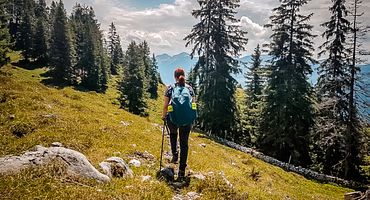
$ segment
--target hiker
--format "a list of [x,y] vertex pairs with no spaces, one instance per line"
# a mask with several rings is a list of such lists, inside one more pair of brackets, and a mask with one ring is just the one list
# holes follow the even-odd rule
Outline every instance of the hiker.
[[171,162],[177,164],[178,160],[177,141],[178,134],[180,139],[180,159],[178,175],[178,180],[181,180],[185,178],[185,170],[187,165],[188,149],[188,141],[191,128],[192,124],[196,118],[196,114],[195,95],[193,90],[191,86],[185,83],[185,71],[181,68],[177,68],[174,73],[174,77],[176,81],[176,83],[167,87],[164,98],[164,103],[162,119],[166,122],[170,131],[170,139],[172,155],[173,155]]

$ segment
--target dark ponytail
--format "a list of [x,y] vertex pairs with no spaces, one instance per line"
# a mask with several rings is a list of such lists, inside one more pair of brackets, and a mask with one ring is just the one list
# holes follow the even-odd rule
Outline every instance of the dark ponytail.
[[185,86],[185,73],[183,69],[181,68],[177,68],[174,73],[174,77],[177,79],[178,79],[178,84],[181,86]]

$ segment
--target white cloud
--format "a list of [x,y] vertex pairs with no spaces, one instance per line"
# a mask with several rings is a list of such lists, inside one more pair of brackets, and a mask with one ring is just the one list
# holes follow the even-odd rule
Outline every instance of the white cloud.
[[[186,48],[183,39],[186,35],[190,33],[192,26],[198,22],[191,14],[192,10],[199,7],[196,0],[177,0],[171,4],[162,4],[153,8],[139,9],[128,6],[127,0],[64,0],[66,8],[70,12],[76,1],[93,7],[103,30],[107,32],[109,24],[113,21],[116,25],[119,34],[125,48],[132,39],[138,41],[147,40],[153,52],[157,54],[165,53],[172,54],[176,54],[184,51],[190,53],[191,47]],[[241,0],[236,18],[240,20],[239,24],[249,32],[247,36],[249,41],[243,54],[251,54],[256,45],[268,42],[271,30],[263,27],[268,21],[271,14],[271,10],[280,4],[278,0]],[[313,33],[320,35],[324,29],[318,25],[328,20],[329,15],[328,6],[331,5],[331,0],[312,0],[305,6],[301,10],[305,13],[315,12],[311,22],[314,26]],[[363,19],[364,23],[369,25],[370,12],[365,12]],[[365,11],[370,8],[370,1],[364,1],[363,6]],[[323,39],[319,36],[314,40],[317,45],[322,43]],[[370,37],[365,46],[369,51],[370,43]]]

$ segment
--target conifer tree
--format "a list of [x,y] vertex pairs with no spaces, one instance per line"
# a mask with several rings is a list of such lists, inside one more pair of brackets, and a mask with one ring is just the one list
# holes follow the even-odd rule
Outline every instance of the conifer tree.
[[246,123],[247,133],[248,135],[244,136],[244,138],[248,138],[249,142],[251,142],[252,137],[254,142],[257,136],[256,131],[257,125],[259,120],[261,109],[261,99],[263,87],[263,80],[261,76],[261,61],[262,63],[261,56],[261,52],[259,44],[255,49],[255,50],[253,56],[252,54],[252,59],[251,66],[247,67],[247,71],[245,74],[246,84],[245,88],[246,97],[245,102],[246,106],[245,109],[244,118]]
[[346,139],[346,147],[347,155],[345,162],[344,177],[352,179],[360,180],[359,173],[363,154],[362,151],[363,147],[364,131],[360,114],[358,111],[363,105],[363,103],[360,99],[359,94],[365,90],[359,85],[361,78],[359,75],[360,70],[359,65],[365,61],[361,57],[363,51],[362,42],[366,37],[370,27],[366,27],[362,25],[361,18],[365,13],[361,11],[362,5],[363,0],[352,0],[350,6],[350,16],[354,18],[351,20],[352,30],[352,36],[350,36],[350,47],[352,51],[349,70],[350,72],[349,91],[348,100],[349,104],[348,111],[348,117]]
[[313,124],[312,89],[308,81],[308,76],[312,71],[310,64],[315,62],[312,57],[313,47],[312,39],[314,36],[311,32],[312,27],[308,22],[313,14],[305,15],[301,13],[302,6],[308,3],[308,0],[283,0],[279,6],[273,10],[273,14],[270,18],[270,24],[265,26],[272,29],[271,42],[268,46],[271,59],[268,68],[271,73],[268,77],[265,102],[261,114],[261,121],[259,127],[258,147],[265,153],[282,161],[297,164],[304,166],[311,164],[311,160],[309,154],[310,130]]
[[208,0],[198,1],[201,9],[193,10],[192,15],[200,20],[199,24],[194,25],[191,33],[185,39],[187,42],[186,46],[194,45],[191,55],[198,54],[199,59],[195,67],[199,75],[199,95],[198,99],[200,109],[198,121],[202,129],[211,134],[221,137],[231,139],[237,138],[237,134],[234,131],[237,124],[236,120],[238,113],[235,100],[236,82],[232,74],[240,73],[239,64],[235,57],[238,56],[240,51],[244,50],[244,46],[247,42],[245,36],[246,32],[241,30],[235,18],[236,10],[239,6],[239,0],[222,0],[218,1]]
[[14,49],[17,50],[21,50],[21,42],[17,38],[20,26],[23,9],[23,0],[15,0],[13,1],[8,1],[7,11],[11,14],[10,15],[9,30],[11,37],[11,42],[14,43]]
[[113,22],[112,22],[109,28],[108,37],[108,52],[111,59],[110,68],[110,73],[114,75],[117,75],[121,67],[122,69],[123,57],[124,57],[122,49],[121,44],[120,38],[116,30],[116,28]]
[[35,27],[34,29],[35,23],[35,12],[34,14],[35,2],[32,0],[23,0],[22,5],[22,10],[20,18],[19,28],[17,32],[16,33],[16,43],[19,50],[22,50],[22,54],[25,60],[28,61],[33,57],[34,50],[33,47],[33,42]]
[[102,34],[98,23],[95,17],[94,10],[90,7],[82,7],[81,5],[77,4],[74,8],[71,19],[73,25],[76,54],[77,56],[76,70],[80,72],[79,76],[81,79],[81,85],[90,90],[101,91],[105,91],[108,79],[108,75],[106,71],[108,67],[104,65],[107,65],[104,51]]
[[6,1],[2,0],[0,0],[0,67],[6,64],[10,61],[9,56],[7,55],[10,51],[10,45],[11,47],[9,30],[7,27],[8,23],[8,13],[7,13],[5,8],[6,4]]
[[187,81],[188,84],[192,86],[193,89],[195,94],[197,95],[198,93],[198,86],[197,82],[198,80],[197,75],[198,77],[197,72],[195,69],[196,68],[190,68],[190,70],[188,74]]
[[158,95],[158,92],[159,76],[157,63],[154,53],[150,62],[151,64],[149,70],[150,70],[149,73],[148,88],[147,90],[150,95],[150,98],[155,99],[157,99]]
[[319,76],[317,86],[316,85],[319,107],[319,111],[317,119],[317,127],[315,133],[315,141],[318,141],[317,146],[317,161],[322,164],[322,169],[324,173],[337,176],[344,177],[345,173],[345,164],[350,152],[347,151],[346,123],[347,123],[349,114],[348,109],[349,101],[348,103],[347,93],[350,74],[348,69],[349,65],[348,61],[350,49],[346,45],[346,40],[348,35],[351,31],[350,22],[346,19],[348,12],[345,4],[345,0],[332,0],[332,5],[329,9],[331,13],[330,20],[322,24],[326,29],[322,35],[325,41],[320,47],[321,51],[319,55],[327,54],[327,58],[321,63],[318,69]]
[[52,24],[53,29],[51,33],[50,58],[50,64],[52,68],[52,76],[56,82],[63,82],[72,83],[74,82],[73,77],[74,72],[74,68],[72,49],[72,44],[70,36],[68,21],[64,7],[63,1],[59,1],[59,3],[55,3],[55,9],[53,13],[54,14],[52,18],[53,20]]
[[118,88],[121,94],[119,100],[122,108],[123,108],[134,114],[145,116],[147,114],[146,110],[147,106],[145,99],[145,92],[146,94],[145,87],[146,89],[145,82],[145,72],[144,65],[141,54],[140,49],[135,42],[131,42],[128,47],[126,54],[126,64],[124,72]]
[[48,15],[45,0],[39,0],[37,4],[35,9],[36,25],[33,45],[33,57],[38,60],[46,61],[47,57],[48,49],[47,45],[48,39],[48,34],[47,30],[48,30],[47,26],[48,22]]

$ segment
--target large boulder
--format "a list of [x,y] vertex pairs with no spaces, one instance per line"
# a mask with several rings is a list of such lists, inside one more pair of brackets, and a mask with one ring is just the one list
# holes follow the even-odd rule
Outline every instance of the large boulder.
[[67,172],[69,175],[81,177],[86,178],[95,179],[102,182],[107,182],[111,179],[106,175],[101,173],[96,169],[92,165],[85,156],[81,153],[77,151],[70,149],[62,147],[60,143],[48,148],[38,145],[33,150],[25,152],[24,154],[19,156],[15,156],[11,155],[0,158],[0,174],[7,174],[16,173],[24,169],[32,167],[44,165],[56,160],[59,160],[65,163],[67,167]]

